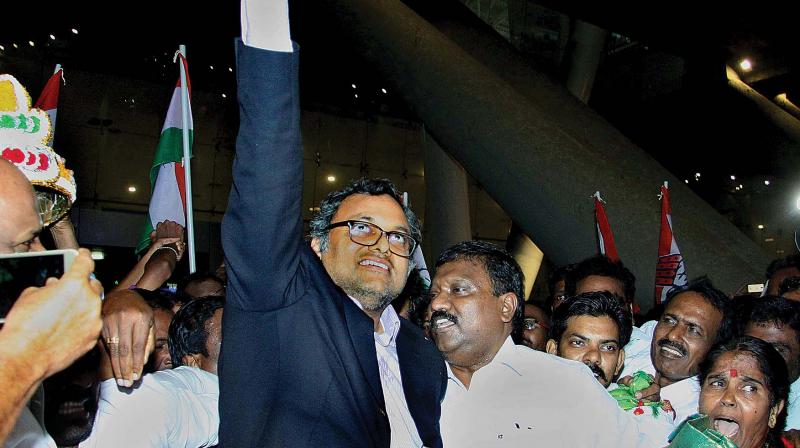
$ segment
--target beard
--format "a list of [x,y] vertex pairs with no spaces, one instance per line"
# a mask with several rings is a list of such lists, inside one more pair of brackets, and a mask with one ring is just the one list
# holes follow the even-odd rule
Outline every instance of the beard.
[[389,283],[383,288],[375,288],[365,285],[356,278],[348,278],[340,279],[335,277],[331,279],[349,296],[359,301],[364,311],[375,312],[381,312],[402,292],[402,288],[393,288]]

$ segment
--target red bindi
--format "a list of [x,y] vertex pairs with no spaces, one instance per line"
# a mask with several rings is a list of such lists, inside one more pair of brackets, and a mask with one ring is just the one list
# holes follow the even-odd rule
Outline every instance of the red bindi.
[[732,378],[736,378],[738,374],[738,373],[736,369],[730,369],[730,377]]

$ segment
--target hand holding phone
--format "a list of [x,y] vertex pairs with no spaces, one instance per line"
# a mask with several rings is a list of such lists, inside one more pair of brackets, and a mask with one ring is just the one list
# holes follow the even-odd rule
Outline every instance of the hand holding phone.
[[68,270],[59,279],[52,277],[46,279],[44,287],[28,287],[19,296],[6,316],[5,323],[0,332],[0,341],[5,349],[15,351],[15,357],[26,360],[42,379],[67,367],[76,359],[95,346],[102,326],[100,315],[102,286],[97,280],[89,279],[95,265],[88,250],[80,249]]
[[8,312],[25,289],[29,287],[43,287],[47,279],[52,277],[59,278],[68,271],[74,259],[78,254],[77,250],[66,249],[68,250],[59,250],[4,254],[0,254],[0,324],[2,324]]

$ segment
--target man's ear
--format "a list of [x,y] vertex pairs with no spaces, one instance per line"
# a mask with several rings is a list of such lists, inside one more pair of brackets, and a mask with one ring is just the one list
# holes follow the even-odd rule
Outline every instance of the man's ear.
[[625,359],[625,353],[624,349],[620,349],[619,352],[619,359],[618,357],[617,365],[614,371],[614,377],[618,376],[623,368]]
[[321,258],[321,247],[319,238],[315,237],[313,239],[312,237],[310,244],[312,249],[319,258]]
[[200,368],[200,354],[188,354],[183,356],[182,360],[182,364],[188,366],[193,367]]
[[546,344],[545,351],[549,354],[558,356],[557,355],[557,342],[553,339],[548,339],[547,343]]
[[501,306],[501,315],[504,323],[509,323],[513,321],[516,311],[518,303],[518,299],[515,293],[509,292],[500,296]]

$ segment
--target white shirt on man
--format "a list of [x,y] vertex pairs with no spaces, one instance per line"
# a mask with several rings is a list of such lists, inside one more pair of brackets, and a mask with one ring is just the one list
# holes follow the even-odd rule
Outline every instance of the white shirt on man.
[[473,373],[468,389],[457,379],[448,365],[448,386],[442,406],[440,425],[444,448],[488,447],[501,446],[516,447],[531,446],[572,448],[654,446],[652,441],[641,438],[637,423],[620,409],[616,402],[599,383],[585,365],[514,344],[510,336],[490,363]]
[[[626,358],[624,368],[619,377],[629,376],[638,371],[643,371],[655,377],[656,373],[650,353],[653,336],[657,321],[649,321],[638,328],[634,327],[630,342],[625,347]],[[693,376],[661,388],[660,395],[662,400],[668,400],[675,411],[676,416],[674,422],[676,427],[688,417],[698,412],[700,385],[697,376]]]
[[794,429],[800,429],[800,378],[791,384],[789,394],[789,398],[785,430]]
[[[378,365],[387,416],[389,420],[391,431],[391,448],[405,448],[410,447],[419,448],[423,446],[422,442],[408,407],[403,388],[396,343],[396,339],[400,329],[401,321],[394,308],[390,305],[383,312],[379,318],[383,329],[382,333],[373,332],[376,351],[376,360]],[[352,301],[361,309],[361,303],[351,297]]]
[[170,370],[165,370],[144,376],[139,386],[130,391],[121,391],[112,378],[101,383],[98,409],[92,432],[88,439],[80,444],[80,448],[148,448],[196,448],[216,445],[219,422],[218,403],[219,393],[218,376],[197,368],[183,366]]

